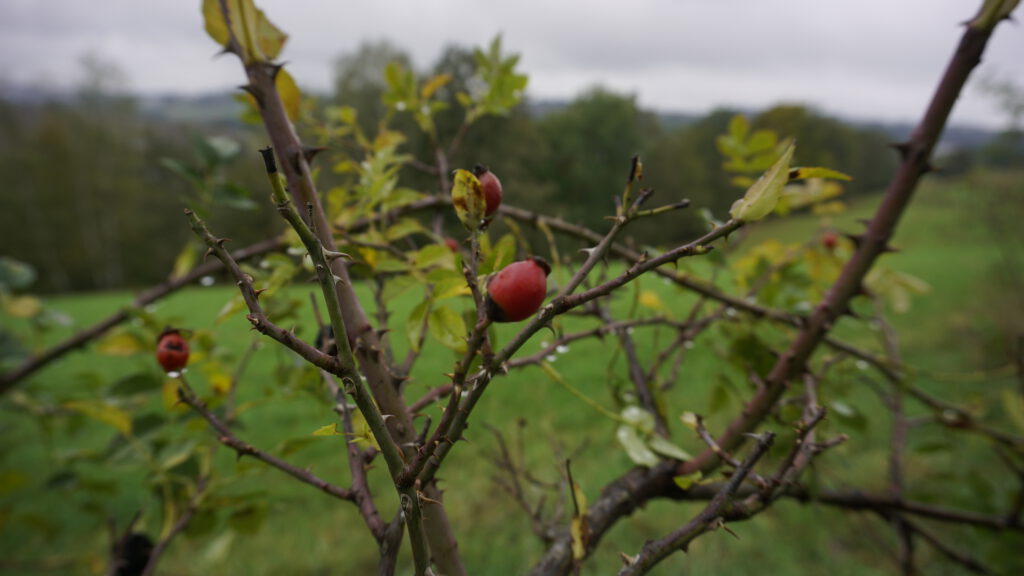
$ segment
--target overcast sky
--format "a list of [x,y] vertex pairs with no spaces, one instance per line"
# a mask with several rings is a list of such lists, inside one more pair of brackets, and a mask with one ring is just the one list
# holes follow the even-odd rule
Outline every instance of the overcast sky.
[[[521,69],[531,77],[527,94],[536,99],[569,98],[595,83],[636,96],[641,106],[668,111],[705,112],[716,106],[762,107],[783,101],[807,103],[836,116],[916,121],[960,35],[959,23],[974,15],[981,0],[520,0],[499,2],[492,0],[256,0],[274,22],[291,36],[283,56],[300,85],[325,90],[331,85],[333,59],[366,41],[387,38],[408,51],[421,69],[433,63],[445,45],[479,46],[501,33],[507,49],[522,54]],[[199,0],[0,0],[0,83],[68,87],[81,80],[80,57],[88,52],[117,63],[125,72],[129,89],[147,93],[198,93],[235,87],[243,78],[236,59],[211,57],[218,50],[203,31]],[[1006,121],[996,104],[978,89],[979,76],[1009,80],[1024,88],[1024,26],[1013,24],[1000,26],[972,83],[954,111],[953,121],[999,127]]]

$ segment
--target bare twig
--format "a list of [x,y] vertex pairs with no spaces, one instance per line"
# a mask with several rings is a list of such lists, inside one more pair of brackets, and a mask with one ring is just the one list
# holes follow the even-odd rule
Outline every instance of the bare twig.
[[702,511],[688,523],[670,534],[660,539],[647,542],[636,557],[630,559],[618,574],[621,576],[629,576],[645,574],[666,557],[679,550],[685,550],[691,542],[701,535],[724,524],[723,514],[733,496],[759,459],[765,454],[774,441],[774,434],[767,432],[759,436],[757,442],[748,455],[736,469],[731,477]]
[[341,488],[316,476],[310,472],[292,465],[241,440],[232,433],[228,426],[209,410],[203,402],[196,397],[183,380],[178,392],[179,400],[190,407],[206,421],[218,435],[217,439],[222,444],[236,451],[239,456],[251,456],[283,472],[304,483],[314,487],[326,494],[342,500],[354,501],[354,496],[351,490]]

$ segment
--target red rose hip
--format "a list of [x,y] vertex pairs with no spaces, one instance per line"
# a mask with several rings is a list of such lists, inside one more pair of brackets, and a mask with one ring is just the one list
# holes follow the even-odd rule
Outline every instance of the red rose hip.
[[822,243],[826,249],[830,251],[834,250],[837,246],[838,236],[835,232],[831,231],[827,231],[822,237]]
[[498,210],[502,200],[502,186],[500,180],[487,167],[477,164],[474,168],[473,172],[479,181],[484,193],[486,204],[485,217],[489,217]]
[[488,282],[486,303],[489,318],[496,322],[515,322],[523,320],[531,316],[539,309],[545,298],[547,290],[547,277],[550,272],[550,267],[546,261],[538,257],[533,257],[528,259],[512,263],[500,271]]
[[158,337],[156,352],[156,357],[158,362],[166,373],[175,372],[180,372],[187,364],[189,356],[189,347],[187,341],[184,339],[179,330],[168,327]]

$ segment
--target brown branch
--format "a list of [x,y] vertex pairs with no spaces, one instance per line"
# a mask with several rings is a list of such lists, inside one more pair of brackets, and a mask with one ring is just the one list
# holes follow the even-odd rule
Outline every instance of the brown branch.
[[[878,257],[888,249],[888,242],[909,202],[921,176],[930,170],[929,158],[957,98],[970,73],[978,64],[992,30],[973,26],[967,27],[924,115],[908,142],[900,146],[903,159],[864,235],[859,238],[857,249],[843,268],[839,277],[809,317],[790,346],[780,357],[764,380],[765,384],[746,405],[741,415],[732,422],[718,441],[725,450],[732,450],[743,442],[743,435],[761,423],[784,393],[788,382],[804,371],[808,360],[838,319],[848,308],[850,300],[861,291],[864,278]],[[679,474],[689,474],[697,470],[710,470],[716,466],[718,459],[713,451],[706,450],[692,460],[680,465]]]
[[215,237],[192,210],[186,210],[185,214],[189,219],[193,232],[209,247],[209,251],[216,256],[235,279],[249,313],[246,317],[256,330],[272,338],[293,351],[310,363],[331,373],[338,373],[340,369],[337,357],[327,355],[299,338],[295,334],[276,325],[265,315],[259,302],[260,291],[255,289],[252,277],[245,273],[224,247],[225,239]]
[[[902,526],[910,533],[919,536],[936,550],[958,565],[959,564],[971,572],[978,574],[992,574],[996,573],[977,560],[965,554],[958,552],[918,525],[905,519],[901,519],[899,523]],[[913,564],[911,559],[910,564],[906,567],[913,571]]]
[[[200,265],[183,275],[150,288],[138,294],[130,305],[95,324],[78,332],[72,336],[49,349],[28,359],[9,372],[0,375],[0,394],[5,393],[21,380],[71,351],[80,348],[132,317],[130,310],[144,307],[194,283],[201,278],[219,271],[222,267],[221,261],[211,260]],[[233,259],[240,262],[272,252],[284,249],[287,244],[280,238],[274,238],[254,244],[231,253]]]
[[757,442],[748,455],[736,469],[731,477],[702,511],[688,523],[663,538],[645,543],[638,555],[628,560],[627,564],[619,571],[619,576],[634,576],[648,573],[658,563],[679,549],[685,551],[691,542],[701,535],[724,524],[722,515],[742,483],[753,467],[767,451],[774,441],[774,433],[766,432],[759,437]]
[[217,434],[217,438],[220,443],[236,451],[239,457],[246,456],[251,456],[283,472],[304,483],[314,487],[326,494],[342,500],[355,501],[355,497],[351,490],[343,489],[328,482],[303,469],[296,467],[241,440],[232,433],[228,426],[209,410],[204,403],[200,400],[188,389],[182,380],[182,385],[178,390],[178,398],[206,420]]

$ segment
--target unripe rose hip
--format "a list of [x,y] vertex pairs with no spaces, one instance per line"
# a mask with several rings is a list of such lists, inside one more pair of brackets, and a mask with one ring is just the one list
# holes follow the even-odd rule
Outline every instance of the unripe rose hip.
[[547,290],[547,277],[550,272],[550,267],[546,261],[538,257],[533,257],[528,259],[510,264],[495,275],[488,283],[486,304],[489,318],[496,322],[515,322],[524,320],[538,311],[545,298]]
[[179,372],[186,367],[189,356],[189,347],[187,342],[182,336],[179,330],[167,326],[158,337],[156,351],[156,357],[158,362],[166,373]]

